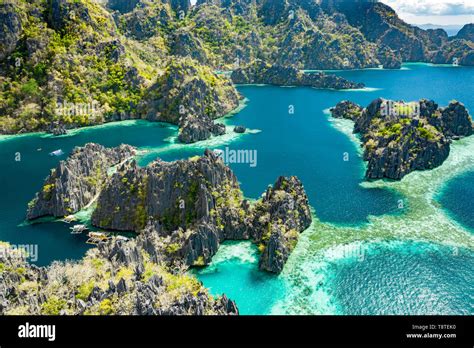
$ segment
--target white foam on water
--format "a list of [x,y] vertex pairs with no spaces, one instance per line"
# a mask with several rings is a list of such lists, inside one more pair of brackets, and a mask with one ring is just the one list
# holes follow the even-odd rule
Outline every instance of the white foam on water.
[[383,88],[365,87],[364,88],[352,89],[347,89],[339,90],[337,91],[344,92],[365,92],[370,93],[383,90]]
[[158,147],[141,147],[140,152],[137,156],[138,159],[148,156],[154,155],[158,156],[162,154],[167,153],[184,150],[203,150],[210,148],[215,148],[227,145],[235,141],[244,136],[259,134],[262,130],[254,129],[247,129],[245,133],[237,133],[232,130],[234,126],[226,125],[226,134],[191,144],[184,144],[179,142],[176,137],[168,138],[169,145],[162,145]]
[[249,241],[244,241],[238,242],[225,243],[220,246],[218,252],[213,258],[212,263],[218,263],[231,260],[236,259],[243,263],[257,263],[257,254],[254,245]]

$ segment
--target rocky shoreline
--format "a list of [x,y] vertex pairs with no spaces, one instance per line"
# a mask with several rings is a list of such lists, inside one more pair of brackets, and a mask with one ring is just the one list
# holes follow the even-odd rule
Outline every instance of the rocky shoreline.
[[[222,242],[226,240],[243,240],[250,239],[259,246],[262,256],[259,268],[279,274],[297,242],[299,234],[311,225],[311,215],[308,200],[302,184],[296,177],[279,177],[273,187],[269,187],[262,199],[253,204],[244,199],[236,177],[219,156],[208,149],[203,156],[172,162],[157,160],[146,167],[139,167],[128,155],[136,153],[134,149],[125,145],[110,150],[95,144],[88,144],[83,148],[76,148],[69,159],[60,163],[46,180],[43,188],[28,207],[27,218],[31,220],[46,215],[58,217],[74,213],[91,204],[93,198],[96,203],[91,220],[93,225],[102,229],[120,231],[132,231],[147,237],[149,247],[166,256],[169,263],[182,262],[189,266],[200,266],[208,264]],[[117,165],[114,174],[100,176],[101,180],[90,186],[90,172],[95,173],[98,167],[103,172],[112,165]],[[93,149],[97,150],[95,157],[89,154]]]
[[263,84],[281,86],[291,86],[310,87],[322,89],[358,89],[366,87],[363,83],[356,83],[334,75],[328,75],[321,72],[309,73],[305,73],[293,67],[286,67],[278,65],[271,65],[262,61],[257,61],[247,66],[233,71],[231,77],[232,81],[236,84]]
[[464,105],[454,100],[446,108],[440,108],[434,101],[423,99],[418,102],[408,103],[401,101],[397,102],[378,98],[364,108],[350,101],[341,102],[331,109],[332,117],[349,119],[354,121],[354,133],[360,134],[361,139],[364,150],[364,160],[368,162],[365,177],[370,180],[385,179],[401,180],[405,175],[417,170],[429,170],[439,166],[449,157],[451,141],[472,135],[474,127],[472,119]]
[[132,157],[136,154],[136,150],[132,146],[123,145],[115,148],[109,149],[97,144],[90,143],[81,148],[75,148],[67,160],[61,161],[55,169],[51,170],[50,174],[44,183],[42,190],[38,192],[35,198],[28,204],[27,219],[35,219],[44,216],[48,216],[61,217],[75,213],[82,209],[89,204],[99,192],[107,180],[107,171],[112,167]]

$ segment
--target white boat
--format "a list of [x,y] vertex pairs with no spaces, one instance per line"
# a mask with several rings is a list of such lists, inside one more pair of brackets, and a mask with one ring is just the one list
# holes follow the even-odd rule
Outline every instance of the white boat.
[[51,156],[60,156],[64,154],[65,153],[61,150],[63,149],[59,149],[54,151],[48,154]]
[[88,230],[87,226],[83,225],[74,225],[74,226],[70,228],[71,232],[71,234],[80,234]]

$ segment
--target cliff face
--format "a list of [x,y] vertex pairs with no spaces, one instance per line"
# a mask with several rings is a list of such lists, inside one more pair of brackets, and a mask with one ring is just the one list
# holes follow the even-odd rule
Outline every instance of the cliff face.
[[227,78],[216,75],[213,71],[206,67],[201,66],[194,60],[187,58],[176,60],[170,63],[165,72],[159,79],[148,91],[139,108],[141,114],[149,120],[169,122],[175,124],[179,124],[181,128],[179,140],[185,143],[190,143],[207,139],[212,135],[222,135],[225,131],[225,127],[214,124],[213,119],[226,115],[239,105],[240,96],[232,84]]
[[142,114],[146,117],[151,120],[163,121],[178,124],[180,117],[184,116],[191,115],[201,118],[206,117],[213,119],[220,117],[228,113],[238,106],[239,102],[239,94],[234,88],[229,80],[214,74],[211,69],[201,66],[190,58],[178,59],[169,64],[164,73],[155,84],[147,93],[142,104]]
[[471,24],[466,24],[458,33],[455,38],[457,39],[461,39],[470,41],[474,42],[474,23],[469,23]]
[[334,75],[327,75],[321,72],[315,73],[305,73],[293,67],[289,66],[270,65],[262,61],[256,61],[248,66],[234,70],[231,76],[232,81],[237,84],[265,84],[281,86],[304,86],[318,88],[347,89],[356,88],[363,88],[365,85],[361,83],[356,83]]
[[272,272],[279,273],[297,242],[299,233],[305,230],[311,222],[308,201],[302,185],[297,178],[280,178],[273,189],[268,190],[264,199],[252,206],[242,196],[237,180],[231,170],[225,166],[220,158],[210,151],[206,151],[205,156],[188,160],[169,163],[158,161],[145,168],[138,168],[134,162],[125,163],[113,176],[99,196],[97,207],[92,216],[92,223],[101,228],[139,232],[147,250],[153,250],[155,255],[166,255],[168,262],[184,262],[188,265],[204,265],[210,262],[212,257],[217,251],[221,242],[230,239],[234,240],[251,239],[261,246],[262,256],[261,268]]
[[458,102],[451,102],[447,108],[439,108],[435,102],[428,100],[418,101],[419,109],[416,113],[400,111],[394,113],[395,108],[390,108],[391,101],[377,99],[364,109],[354,103],[345,101],[340,103],[331,110],[333,117],[341,117],[350,119],[355,122],[354,133],[360,133],[364,149],[364,158],[368,163],[366,178],[371,179],[379,179],[386,178],[399,180],[412,171],[432,169],[441,165],[449,155],[451,141],[463,137],[473,135],[473,125],[472,120],[464,105]]
[[[40,268],[25,262],[22,258],[12,252],[0,253],[0,315],[180,315],[238,315],[236,304],[225,296],[213,298],[197,279],[181,271],[170,272],[165,262],[151,260],[149,254],[133,241],[125,242],[115,239],[92,250],[79,262],[54,263],[50,266]],[[1,245],[0,248],[10,248],[6,245]]]
[[2,60],[12,53],[18,43],[22,29],[21,19],[18,13],[16,12],[13,4],[4,4],[0,9],[0,60]]
[[92,217],[93,223],[103,228],[139,231],[143,229],[150,218],[162,222],[164,230],[170,232],[180,227],[190,226],[199,220],[210,217],[210,211],[216,208],[216,202],[211,193],[221,190],[240,190],[235,177],[216,155],[208,151],[205,156],[191,160],[171,162],[156,161],[149,166],[141,169],[133,162],[123,165],[113,176],[110,182],[100,195],[97,208]]
[[27,215],[27,219],[33,219],[44,216],[50,216],[61,217],[72,214],[77,212],[89,204],[100,191],[107,180],[107,170],[111,167],[131,157],[135,154],[135,149],[130,146],[124,145],[112,149],[108,149],[96,144],[88,144],[81,148],[75,148],[69,158],[65,161],[61,161],[56,169],[53,169],[48,177],[45,181],[43,188],[29,204]]
[[262,253],[259,265],[260,269],[275,273],[281,272],[289,256],[297,244],[299,233],[307,229],[310,225],[312,221],[308,200],[302,184],[297,177],[280,177],[273,187],[269,187],[261,201],[257,202],[251,209],[251,213],[252,219],[250,223],[250,229],[252,236]]

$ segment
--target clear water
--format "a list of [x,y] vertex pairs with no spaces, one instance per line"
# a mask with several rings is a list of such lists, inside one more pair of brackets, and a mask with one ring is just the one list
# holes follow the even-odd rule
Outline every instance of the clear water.
[[[1,165],[0,176],[0,241],[7,241],[14,245],[38,245],[38,265],[46,265],[55,260],[76,259],[81,258],[89,247],[86,243],[86,235],[70,235],[69,230],[70,225],[60,222],[52,222],[37,224],[28,224],[24,222],[27,204],[42,187],[44,180],[49,173],[50,169],[55,167],[60,160],[65,158],[75,146],[82,146],[89,142],[96,142],[106,146],[117,146],[124,142],[137,146],[146,146],[151,144],[155,146],[161,146],[167,144],[162,140],[175,133],[175,128],[164,125],[142,122],[128,122],[124,124],[108,125],[104,127],[97,127],[74,132],[70,135],[62,137],[53,137],[45,135],[28,135],[17,137],[6,137],[0,138],[0,161]],[[55,157],[48,154],[61,148],[66,155]],[[21,156],[20,161],[16,161],[17,154]]]
[[460,175],[449,181],[443,189],[438,199],[441,204],[456,221],[467,227],[470,231],[474,233],[474,205],[472,204],[474,200],[474,171],[470,171],[461,175]]
[[385,245],[373,244],[365,251],[365,258],[363,262],[355,258],[346,258],[331,265],[329,271],[333,275],[328,285],[333,291],[335,300],[340,308],[340,312],[358,315],[432,315],[436,314],[455,315],[474,315],[474,254],[465,250],[438,246],[416,242],[407,242]]
[[[434,67],[423,64],[409,64],[401,71],[371,70],[339,72],[341,76],[366,83],[369,88],[355,91],[328,91],[305,88],[288,88],[247,86],[238,88],[248,100],[246,108],[226,121],[229,125],[243,124],[251,130],[245,135],[231,134],[190,146],[175,143],[176,128],[147,122],[129,122],[86,129],[58,138],[33,135],[0,139],[0,159],[2,170],[0,174],[0,240],[18,244],[39,244],[39,265],[49,264],[52,260],[77,259],[88,249],[82,237],[68,234],[68,225],[58,222],[30,225],[22,225],[27,203],[41,187],[43,180],[61,158],[49,157],[47,153],[60,148],[67,154],[73,147],[94,141],[110,147],[125,143],[139,147],[143,152],[139,157],[139,164],[145,165],[156,158],[171,160],[200,155],[206,147],[257,150],[258,159],[256,168],[245,164],[231,164],[247,197],[256,198],[281,175],[298,175],[303,182],[315,213],[315,223],[302,237],[282,274],[277,277],[257,271],[257,251],[250,243],[233,243],[223,246],[209,267],[195,272],[213,294],[225,293],[236,301],[242,314],[297,313],[323,313],[350,314],[361,313],[363,305],[365,313],[379,313],[387,307],[386,298],[404,292],[389,280],[396,277],[421,289],[430,288],[432,296],[443,296],[443,291],[449,292],[450,306],[434,308],[439,313],[464,313],[472,308],[472,280],[463,271],[458,256],[447,253],[439,258],[422,258],[422,269],[450,269],[454,278],[438,276],[420,277],[411,272],[417,247],[401,245],[387,254],[381,252],[361,263],[352,264],[344,251],[341,257],[333,258],[327,251],[359,240],[369,246],[381,240],[420,239],[429,247],[440,248],[439,244],[451,243],[464,247],[465,265],[472,264],[473,235],[453,223],[444,214],[440,206],[434,207],[430,199],[424,197],[430,189],[430,184],[450,171],[443,168],[438,172],[414,174],[402,182],[392,184],[383,182],[367,185],[363,179],[365,169],[357,142],[346,134],[351,125],[330,120],[326,110],[342,100],[349,99],[364,105],[378,97],[411,100],[430,97],[443,106],[457,98],[474,111],[474,99],[470,87],[474,82],[474,68]],[[413,301],[422,302],[417,306],[392,308],[394,313],[405,308],[422,311],[432,307],[427,297],[413,297]],[[16,151],[22,154],[21,162],[13,161]],[[369,292],[373,299],[370,303],[363,302]],[[458,151],[468,157],[471,151]],[[432,286],[433,281],[446,286]],[[363,292],[358,286],[363,286],[367,292]],[[441,205],[451,209],[441,200]],[[452,218],[461,219],[453,213]],[[292,106],[294,114],[288,112]]]

